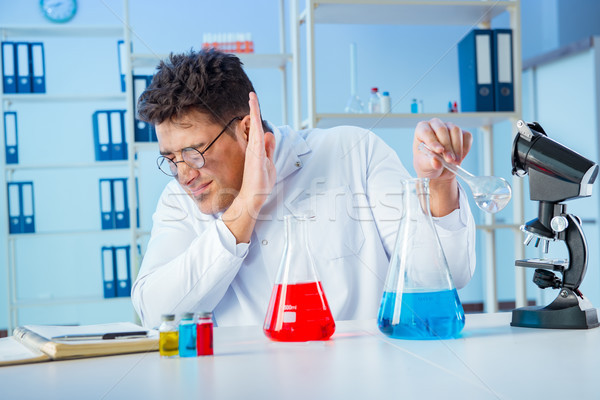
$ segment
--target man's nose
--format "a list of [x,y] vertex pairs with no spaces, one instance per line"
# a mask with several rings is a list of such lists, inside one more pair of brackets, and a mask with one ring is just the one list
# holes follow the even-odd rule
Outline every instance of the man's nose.
[[177,163],[178,172],[177,176],[180,184],[185,185],[191,180],[199,175],[199,170],[191,167],[185,162]]

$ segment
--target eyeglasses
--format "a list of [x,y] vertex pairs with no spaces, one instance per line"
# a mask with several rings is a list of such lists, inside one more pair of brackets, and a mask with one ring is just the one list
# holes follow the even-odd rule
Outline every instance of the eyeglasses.
[[241,120],[244,118],[238,116],[229,121],[215,139],[206,146],[202,152],[196,148],[188,147],[181,150],[181,161],[175,161],[165,156],[159,156],[157,160],[157,164],[160,171],[169,176],[174,177],[178,176],[178,171],[177,164],[184,162],[190,167],[196,169],[201,169],[205,164],[205,159],[204,154],[219,138],[227,129],[231,123],[237,120]]

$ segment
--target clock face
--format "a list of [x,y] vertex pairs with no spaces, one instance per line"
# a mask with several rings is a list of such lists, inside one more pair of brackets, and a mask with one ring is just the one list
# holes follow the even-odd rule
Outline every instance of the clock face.
[[40,0],[40,6],[45,17],[51,21],[54,22],[64,23],[72,19],[76,13],[77,9],[77,0]]

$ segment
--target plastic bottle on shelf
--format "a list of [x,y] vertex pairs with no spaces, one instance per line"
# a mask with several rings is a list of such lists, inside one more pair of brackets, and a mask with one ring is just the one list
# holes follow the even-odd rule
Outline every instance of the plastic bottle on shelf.
[[423,113],[424,111],[424,105],[423,100],[419,100],[418,103],[418,108],[417,106],[418,113]]
[[384,91],[380,100],[381,102],[381,110],[380,108],[381,113],[391,113],[391,98],[388,91]]
[[369,113],[381,113],[381,101],[380,96],[378,92],[378,88],[374,86],[371,90],[371,93],[369,99],[368,105],[368,109]]
[[418,104],[417,99],[412,99],[411,106],[411,113],[418,113]]

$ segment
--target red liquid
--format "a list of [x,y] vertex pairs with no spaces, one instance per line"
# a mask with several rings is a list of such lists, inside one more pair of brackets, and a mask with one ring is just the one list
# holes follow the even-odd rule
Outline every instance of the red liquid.
[[213,325],[212,320],[211,322],[201,323],[197,324],[196,328],[197,354],[198,356],[209,355],[213,355]]
[[267,337],[276,341],[299,342],[313,340],[326,340],[335,332],[335,324],[320,282],[303,283],[283,285],[279,284],[274,286],[264,326],[264,331]]

